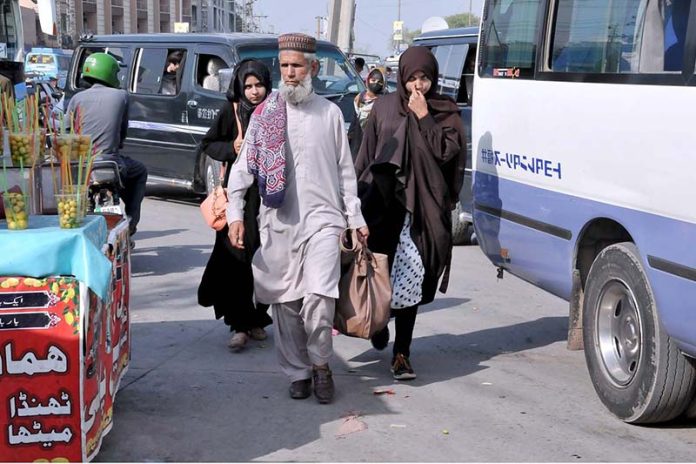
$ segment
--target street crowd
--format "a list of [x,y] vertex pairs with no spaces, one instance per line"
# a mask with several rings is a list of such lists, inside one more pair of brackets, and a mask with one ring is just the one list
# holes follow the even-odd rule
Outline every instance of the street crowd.
[[[418,307],[433,301],[437,289],[446,290],[452,251],[451,216],[462,183],[466,153],[466,137],[455,101],[436,93],[438,64],[432,53],[424,47],[410,47],[400,56],[396,92],[386,93],[386,70],[376,67],[365,76],[367,89],[355,98],[356,117],[347,135],[339,107],[313,92],[312,79],[318,73],[315,38],[297,32],[278,36],[281,81],[277,91],[272,91],[271,72],[260,60],[248,59],[239,63],[226,95],[230,103],[222,109],[200,145],[208,156],[223,163],[222,185],[227,189],[226,227],[219,231],[199,287],[198,304],[214,307],[216,318],[222,318],[233,333],[227,345],[235,352],[242,352],[249,339],[265,340],[267,324],[275,323],[275,344],[280,367],[290,380],[289,392],[292,399],[307,399],[313,392],[319,403],[331,403],[335,388],[329,363],[333,354],[332,332],[341,271],[339,237],[346,228],[355,230],[359,241],[371,251],[388,255],[392,287],[391,312],[396,322],[391,373],[396,380],[417,378],[409,356]],[[386,349],[391,335],[386,327],[370,338],[375,349]]]

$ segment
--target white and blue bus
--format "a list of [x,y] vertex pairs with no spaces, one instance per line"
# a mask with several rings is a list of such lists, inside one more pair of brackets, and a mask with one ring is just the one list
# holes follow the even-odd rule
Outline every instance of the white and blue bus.
[[570,302],[569,348],[584,349],[591,380],[600,399],[613,414],[630,424],[667,421],[683,414],[695,415],[696,297],[696,135],[690,115],[696,114],[696,2],[689,0],[487,0],[484,5],[475,79],[477,107],[473,115],[474,225],[483,251],[495,265]]
[[[67,73],[70,66],[72,54],[72,50],[66,50],[50,48],[33,48],[26,54],[24,71],[25,77],[39,81],[47,81],[51,79],[55,79],[60,83],[64,83],[67,77]],[[61,89],[64,86],[60,85]]]

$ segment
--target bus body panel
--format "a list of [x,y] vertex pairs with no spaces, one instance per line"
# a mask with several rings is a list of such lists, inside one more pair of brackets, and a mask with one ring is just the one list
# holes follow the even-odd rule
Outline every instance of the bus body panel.
[[[696,269],[696,208],[693,204],[696,193],[696,132],[682,130],[696,104],[696,88],[686,86],[611,84],[482,78],[476,77],[477,99],[488,103],[479,106],[473,116],[475,225],[484,252],[496,263],[500,263],[500,247],[508,249],[510,261],[503,265],[516,275],[566,299],[570,296],[572,272],[579,235],[588,223],[597,218],[609,218],[622,225],[635,241],[652,287],[665,329],[688,350],[696,344],[696,281],[651,267],[649,257],[667,261],[690,270]],[[491,209],[533,220],[570,232],[572,238],[564,239],[491,214]]]
[[[474,181],[474,194],[477,203],[474,220],[482,249],[495,264],[502,265],[510,272],[564,299],[569,299],[572,288],[572,274],[578,242],[587,225],[598,219],[610,219],[622,225],[632,237],[641,254],[642,262],[651,284],[663,325],[670,335],[680,341],[695,343],[693,329],[696,324],[696,282],[655,268],[655,258],[679,264],[696,261],[696,249],[688,246],[696,236],[696,224],[538,188],[476,171]],[[541,222],[533,227],[523,224],[520,218],[504,219],[489,210],[501,210]],[[567,239],[538,228],[549,224],[570,233],[571,238]],[[507,249],[508,259],[501,259],[500,248]]]

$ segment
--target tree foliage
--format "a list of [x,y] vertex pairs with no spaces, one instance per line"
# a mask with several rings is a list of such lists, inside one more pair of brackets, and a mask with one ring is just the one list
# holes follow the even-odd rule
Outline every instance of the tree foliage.
[[480,19],[477,15],[468,13],[462,13],[449,16],[445,18],[450,28],[454,28],[476,26],[480,25]]

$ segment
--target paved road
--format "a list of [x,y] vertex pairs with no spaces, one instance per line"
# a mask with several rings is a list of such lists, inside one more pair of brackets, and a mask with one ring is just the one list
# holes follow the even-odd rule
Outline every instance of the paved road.
[[[493,267],[476,247],[456,247],[450,291],[422,309],[416,327],[411,359],[419,376],[414,382],[394,382],[388,374],[390,351],[375,352],[366,341],[336,336],[333,366],[338,391],[333,405],[318,405],[315,400],[293,401],[287,396],[288,383],[277,367],[272,337],[264,343],[253,342],[245,353],[230,353],[225,345],[229,335],[223,323],[214,320],[211,309],[196,306],[196,289],[214,237],[200,220],[196,203],[185,197],[168,201],[150,196],[146,201],[133,258],[132,315],[132,362],[117,397],[113,429],[105,439],[97,461],[643,461],[692,461],[696,455],[694,423],[679,423],[657,428],[625,425],[608,414],[595,395],[585,367],[583,353],[565,350],[568,304],[508,275],[498,282]],[[394,394],[374,395],[376,389],[392,389]],[[352,425],[367,429],[343,435]],[[230,297],[234,299],[234,282],[230,282]]]

